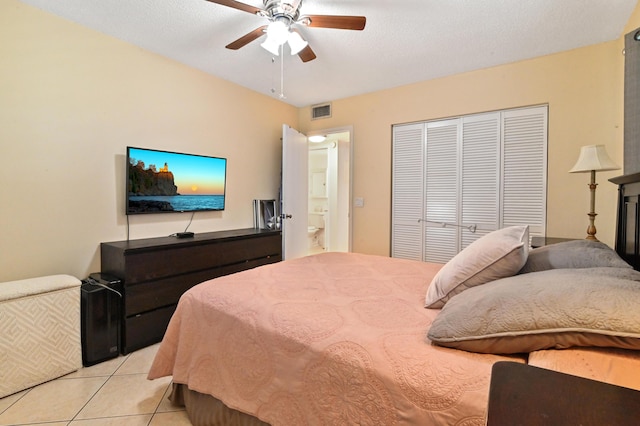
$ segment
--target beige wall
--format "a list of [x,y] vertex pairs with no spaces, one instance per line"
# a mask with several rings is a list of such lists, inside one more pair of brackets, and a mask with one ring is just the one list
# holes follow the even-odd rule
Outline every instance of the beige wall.
[[[300,130],[304,132],[347,125],[354,126],[354,197],[364,197],[364,208],[353,208],[353,251],[386,255],[390,252],[391,131],[393,124],[434,119],[515,107],[542,104],[549,104],[548,187],[547,236],[583,238],[586,234],[589,207],[588,174],[569,174],[568,170],[574,165],[582,145],[604,144],[614,160],[622,166],[623,144],[623,79],[624,59],[622,52],[624,42],[622,36],[619,40],[534,59],[345,99],[333,101],[332,118],[311,122],[309,108],[300,108]],[[607,179],[622,174],[622,170],[597,174],[598,187],[596,201],[598,238],[612,246],[614,242],[617,190]],[[631,19],[625,33],[640,25],[640,6]]]
[[[253,226],[252,199],[257,198],[275,198],[278,192],[281,151],[280,137],[282,123],[297,125],[297,109],[279,101],[213,77],[12,0],[3,0],[0,4],[0,157],[0,281],[67,272],[82,279],[90,272],[100,271],[99,242],[126,239],[126,218],[123,207],[126,145],[228,157],[227,208],[224,212],[196,214],[189,231],[204,232]],[[179,214],[134,216],[130,218],[131,239],[167,235],[185,229],[191,214]]]
[[[336,101],[331,119],[310,122],[308,108],[297,109],[273,99],[210,76],[12,0],[0,1],[0,207],[0,281],[66,272],[81,278],[99,269],[99,241],[125,240],[124,189],[125,146],[129,145],[229,157],[227,211],[220,213],[198,213],[189,230],[203,232],[252,226],[252,199],[276,197],[279,178],[281,123],[286,123],[305,131],[354,125],[354,196],[365,198],[365,207],[353,209],[354,251],[388,255],[390,231],[391,125],[540,103],[549,103],[549,236],[584,237],[588,210],[587,175],[566,173],[576,160],[581,145],[604,143],[616,162],[622,164],[622,100],[623,72],[622,39],[555,55]],[[598,237],[613,245],[616,189],[606,180],[619,172],[598,173],[597,221]],[[131,216],[131,239],[165,235],[185,229],[189,214]],[[640,6],[624,32],[640,27]]]

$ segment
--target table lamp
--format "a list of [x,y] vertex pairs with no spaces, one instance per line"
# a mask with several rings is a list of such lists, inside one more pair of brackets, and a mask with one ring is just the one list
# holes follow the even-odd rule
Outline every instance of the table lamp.
[[586,239],[590,240],[599,241],[595,236],[596,232],[596,228],[594,224],[596,214],[595,211],[595,192],[597,185],[595,181],[595,175],[596,171],[609,171],[621,168],[616,165],[606,152],[604,145],[589,145],[582,147],[577,162],[569,172],[574,173],[591,172],[591,178],[589,186],[590,190],[590,213],[588,213],[590,223],[587,229],[587,235]]

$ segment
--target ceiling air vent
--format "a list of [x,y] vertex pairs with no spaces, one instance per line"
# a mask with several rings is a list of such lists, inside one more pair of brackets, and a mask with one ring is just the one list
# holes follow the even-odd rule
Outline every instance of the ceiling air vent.
[[325,118],[330,118],[331,116],[331,103],[327,103],[325,104],[315,105],[311,107],[311,119],[313,120]]

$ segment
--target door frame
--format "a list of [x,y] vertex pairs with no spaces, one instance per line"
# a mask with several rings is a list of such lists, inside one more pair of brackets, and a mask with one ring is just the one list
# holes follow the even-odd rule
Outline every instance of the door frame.
[[353,241],[353,187],[354,153],[354,142],[355,142],[353,126],[349,125],[347,126],[335,127],[309,131],[305,133],[307,137],[319,135],[326,135],[338,133],[349,133],[349,170],[348,201],[349,199],[348,208],[348,226],[349,230],[348,235],[348,251],[352,253]]

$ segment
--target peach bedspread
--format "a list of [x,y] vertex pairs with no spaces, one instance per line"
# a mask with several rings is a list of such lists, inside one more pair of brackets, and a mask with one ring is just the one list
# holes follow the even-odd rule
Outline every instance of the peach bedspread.
[[433,346],[425,337],[428,327],[439,311],[423,308],[427,286],[442,265],[351,253],[327,253],[269,265],[202,283],[184,294],[170,323],[148,376],[152,379],[172,375],[174,382],[185,384],[191,389],[218,398],[231,408],[253,415],[273,425],[355,424],[366,425],[484,425],[491,369],[495,362],[517,358],[473,353]]

